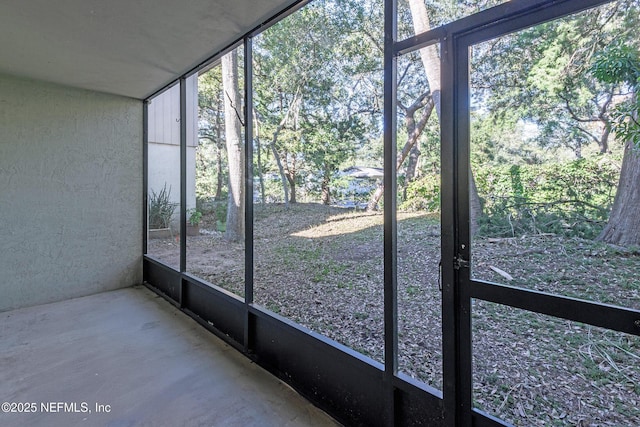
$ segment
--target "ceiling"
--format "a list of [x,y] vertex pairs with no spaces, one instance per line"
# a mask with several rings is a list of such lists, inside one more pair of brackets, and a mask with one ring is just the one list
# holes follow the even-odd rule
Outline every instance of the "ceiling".
[[160,89],[296,1],[292,0],[89,0],[1,0],[0,8],[0,73],[40,80],[76,87],[143,99]]

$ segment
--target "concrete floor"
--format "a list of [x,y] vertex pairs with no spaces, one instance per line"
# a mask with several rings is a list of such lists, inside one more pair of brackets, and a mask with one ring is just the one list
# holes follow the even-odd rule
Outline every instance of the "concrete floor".
[[283,383],[250,361],[162,299],[142,286],[72,300],[0,313],[0,402],[15,403],[10,409],[19,410],[32,409],[30,413],[10,413],[0,412],[0,426],[252,426],[334,426],[338,424]]

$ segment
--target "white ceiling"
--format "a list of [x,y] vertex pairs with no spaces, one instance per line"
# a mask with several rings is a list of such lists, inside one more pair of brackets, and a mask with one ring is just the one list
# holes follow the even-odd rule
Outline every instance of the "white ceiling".
[[297,0],[61,0],[0,0],[0,73],[47,81],[60,84],[143,99],[194,67]]

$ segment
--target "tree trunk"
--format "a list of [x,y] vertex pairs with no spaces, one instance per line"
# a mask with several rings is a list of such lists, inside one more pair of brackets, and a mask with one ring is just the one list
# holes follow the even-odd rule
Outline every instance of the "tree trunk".
[[329,205],[331,202],[331,197],[329,184],[330,182],[330,175],[328,171],[324,171],[323,178],[321,184],[321,191],[322,203],[325,205]]
[[403,191],[403,199],[406,200],[406,196],[407,188],[410,183],[415,180],[419,161],[419,157],[421,153],[419,147],[419,141],[417,141],[411,149],[409,154],[408,159],[407,169],[405,175],[405,179]]
[[238,87],[238,65],[237,52],[235,50],[223,56],[221,61],[222,69],[223,89],[225,97],[224,102],[225,131],[229,173],[229,197],[228,201],[225,239],[232,241],[238,241],[244,239],[244,171],[245,167],[244,160],[244,147],[242,142],[241,125],[238,113],[240,109],[241,103]]
[[384,192],[384,187],[382,183],[380,183],[377,188],[376,190],[368,202],[366,210],[369,211],[373,211],[377,210],[379,201],[382,197]]
[[221,200],[222,196],[222,188],[223,182],[222,175],[223,177],[222,156],[222,147],[218,146],[217,148],[216,169],[216,177],[217,175],[216,184],[216,191],[214,199],[217,200]]
[[[396,172],[400,169],[405,160],[411,153],[423,131],[431,115],[434,108],[434,103],[428,92],[421,95],[409,108],[404,108],[405,114],[405,122],[407,129],[407,140],[402,150],[398,155],[396,166]],[[384,193],[384,188],[381,184],[372,195],[367,205],[366,211],[373,211],[377,210],[378,204]],[[415,114],[420,108],[424,108],[420,118],[416,123],[415,118]],[[418,150],[417,155],[420,155]]]
[[[271,150],[278,167],[283,189],[285,206],[288,210],[289,204],[289,195],[287,183],[287,174],[284,168],[281,157],[276,146],[278,139],[280,133],[284,128],[291,115],[294,114],[295,109],[299,108],[300,102],[300,87],[298,87],[294,96],[290,103],[286,112],[280,122],[273,135],[270,145]],[[282,95],[280,101],[280,109],[283,110]],[[293,198],[295,201],[295,194]]]
[[605,122],[604,126],[604,130],[599,142],[600,150],[600,154],[605,154],[609,152],[609,146],[608,142],[610,133],[610,129]]
[[274,140],[270,145],[271,150],[277,165],[283,189],[284,201],[286,207],[288,208],[289,201],[289,197],[287,181],[286,175],[282,163],[281,159],[277,150],[275,146],[275,139],[278,136],[274,136]]
[[[440,59],[437,50],[436,45],[430,45],[419,50],[420,55],[428,82],[431,95],[435,105],[437,115],[440,120],[441,117],[440,94],[441,90],[440,79]],[[409,5],[411,12],[415,35],[431,30],[430,22],[427,10],[425,5],[424,0],[409,0]]]
[[640,244],[640,150],[633,145],[632,141],[628,141],[625,146],[625,149],[618,187],[609,220],[604,229],[597,239],[604,242],[624,246],[636,246]]
[[284,158],[286,167],[284,169],[286,178],[289,185],[289,203],[293,204],[297,203],[296,192],[297,163],[297,159],[295,154],[287,153]]
[[[216,139],[215,143],[216,149],[216,177],[217,175],[216,184],[216,191],[214,199],[218,201],[222,199],[223,173],[223,152],[222,134],[223,124],[221,119],[220,114],[216,114]],[[218,112],[224,108],[224,98],[219,95],[218,104]]]
[[477,220],[482,214],[483,209],[477,190],[474,177],[472,173],[469,174],[470,210],[470,232],[472,237],[477,232],[478,226],[478,222]]
[[[438,118],[441,124],[440,88],[440,61],[435,44],[430,46],[420,49],[420,54],[428,81]],[[409,0],[415,34],[423,33],[430,30],[430,22],[424,0]],[[470,171],[469,187],[471,212],[470,210],[470,224],[471,234],[473,235],[477,229],[477,221],[482,212],[482,208],[472,172]]]
[[288,183],[289,183],[290,193],[289,203],[293,204],[297,203],[296,196],[296,190],[295,175],[290,174],[292,173],[287,173],[286,176]]
[[261,203],[264,205],[266,202],[264,182],[264,176],[262,167],[261,154],[261,146],[259,132],[259,123],[255,109],[253,109],[252,113],[255,126],[255,135],[257,158],[257,165],[259,180],[260,191],[261,199]]

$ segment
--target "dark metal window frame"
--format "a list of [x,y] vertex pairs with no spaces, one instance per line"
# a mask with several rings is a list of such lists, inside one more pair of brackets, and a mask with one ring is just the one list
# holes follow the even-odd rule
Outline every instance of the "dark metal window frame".
[[[640,334],[639,311],[471,279],[469,267],[459,268],[458,260],[470,260],[469,207],[469,47],[479,42],[605,3],[611,0],[514,0],[405,40],[397,41],[397,0],[385,0],[384,99],[384,198],[384,318],[385,326],[384,365],[255,304],[253,298],[253,128],[251,108],[253,104],[252,39],[271,25],[307,4],[306,0],[293,6],[180,77],[181,151],[181,227],[186,228],[186,77],[209,67],[224,54],[240,45],[244,45],[245,112],[245,226],[245,299],[186,273],[186,236],[181,232],[179,271],[169,267],[146,254],[146,222],[148,171],[148,102],[144,103],[143,125],[144,153],[144,279],[147,285],[240,351],[290,384],[306,397],[347,425],[399,425],[498,426],[506,423],[472,407],[471,324],[471,302],[474,298],[636,335]],[[442,117],[441,127],[442,215],[441,221],[442,257],[443,391],[436,390],[398,371],[396,191],[396,123],[397,57],[436,42],[440,44],[441,55]]]
[[471,329],[472,299],[480,299],[530,311],[638,335],[640,329],[635,323],[640,316],[638,311],[567,297],[491,283],[472,279],[470,267],[457,268],[457,260],[470,260],[471,250],[469,193],[470,163],[469,49],[472,45],[609,2],[609,0],[584,0],[579,2],[568,0],[534,1],[513,1],[450,24],[434,31],[397,44],[396,49],[400,54],[437,38],[443,42],[442,61],[442,112],[444,119],[442,125],[442,171],[454,171],[442,176],[442,212],[452,212],[442,216],[443,296],[443,359],[445,420],[447,425],[469,425],[478,423],[487,416],[472,407],[472,334]]

